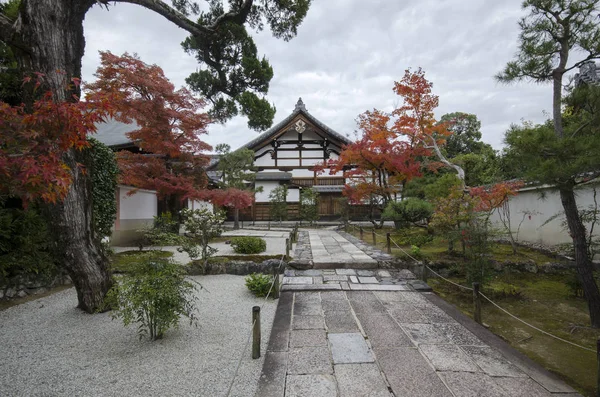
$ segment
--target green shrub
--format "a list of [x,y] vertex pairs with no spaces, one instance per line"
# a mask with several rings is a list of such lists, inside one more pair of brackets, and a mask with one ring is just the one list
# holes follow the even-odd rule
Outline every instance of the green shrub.
[[182,239],[178,232],[179,227],[177,221],[173,219],[171,212],[166,212],[154,217],[153,227],[139,230],[144,237],[137,243],[141,251],[144,246],[159,246],[178,245],[181,243]]
[[270,290],[273,279],[271,276],[266,275],[258,273],[253,273],[245,278],[245,283],[248,288],[252,293],[258,297],[266,297]]
[[112,318],[121,318],[125,326],[135,323],[139,323],[138,331],[140,338],[147,335],[152,340],[161,339],[169,328],[179,326],[180,315],[188,318],[191,324],[198,323],[195,314],[195,298],[196,285],[186,279],[184,269],[173,261],[156,259],[152,261],[139,263],[132,268],[131,274],[120,277],[108,293],[105,301],[106,305],[113,308]]
[[231,245],[235,252],[241,254],[257,254],[266,251],[266,243],[264,239],[257,237],[234,237],[231,241]]
[[173,252],[157,250],[149,250],[145,251],[125,251],[111,255],[110,269],[115,273],[132,273],[140,264],[151,261],[169,258],[173,256]]
[[422,258],[422,254],[420,249],[418,246],[414,245],[412,245],[411,248],[411,256],[415,258],[416,259],[420,259]]
[[433,207],[429,202],[415,198],[409,198],[397,202],[393,201],[388,203],[381,217],[386,220],[393,220],[397,229],[408,226],[411,223],[415,223],[431,217],[433,213]]
[[26,210],[15,208],[0,208],[0,283],[11,277],[38,275],[42,277],[49,278],[58,273],[53,257],[50,251],[50,238],[46,221],[33,206]]
[[210,241],[222,234],[222,225],[225,219],[225,214],[222,212],[213,212],[207,209],[199,209],[193,210],[187,209],[183,209],[180,214],[184,221],[185,237],[182,241],[181,246],[178,250],[180,252],[186,252],[192,260],[200,258],[205,262],[219,250],[209,246]]

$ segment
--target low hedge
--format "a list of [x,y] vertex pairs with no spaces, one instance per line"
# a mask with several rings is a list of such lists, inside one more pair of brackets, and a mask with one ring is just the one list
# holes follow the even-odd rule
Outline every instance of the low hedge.
[[257,237],[235,237],[231,239],[231,245],[234,251],[235,252],[241,254],[257,254],[266,251],[266,243],[264,239]]

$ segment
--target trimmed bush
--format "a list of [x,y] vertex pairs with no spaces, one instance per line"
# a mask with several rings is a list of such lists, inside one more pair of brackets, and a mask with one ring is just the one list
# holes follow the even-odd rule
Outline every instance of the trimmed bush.
[[386,220],[393,220],[397,229],[408,226],[411,223],[415,223],[430,218],[433,213],[433,207],[429,202],[415,198],[409,198],[402,201],[395,202],[393,201],[388,203],[381,217]]
[[234,237],[231,241],[231,245],[235,252],[241,254],[257,254],[266,251],[266,243],[264,239],[257,237]]
[[245,283],[248,288],[252,293],[258,297],[265,297],[269,292],[273,279],[271,276],[266,275],[258,273],[253,273],[245,278]]

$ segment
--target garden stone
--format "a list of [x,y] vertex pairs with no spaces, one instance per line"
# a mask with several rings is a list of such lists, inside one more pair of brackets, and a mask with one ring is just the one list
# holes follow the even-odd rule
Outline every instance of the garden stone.
[[20,290],[17,294],[17,295],[19,298],[23,298],[27,296],[28,295],[26,291],[25,293],[25,290]]
[[8,298],[13,298],[16,294],[17,293],[16,289],[11,287],[6,290],[5,295]]

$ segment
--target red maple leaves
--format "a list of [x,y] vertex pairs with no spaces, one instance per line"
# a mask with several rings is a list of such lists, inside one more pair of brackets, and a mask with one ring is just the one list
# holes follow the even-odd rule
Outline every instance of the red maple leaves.
[[146,64],[136,57],[125,54],[121,56],[114,55],[109,52],[101,52],[101,64],[96,73],[97,81],[86,86],[87,98],[93,100],[98,96],[112,93],[115,97],[113,104],[117,111],[114,118],[125,123],[136,123],[139,128],[126,134],[144,152],[140,153],[121,151],[117,154],[120,171],[120,183],[156,191],[159,197],[175,195],[182,199],[195,196],[205,195],[202,191],[207,187],[207,180],[204,169],[209,159],[201,153],[212,148],[198,137],[205,132],[210,121],[208,115],[202,111],[204,101],[194,96],[185,88],[176,90],[159,66]]

